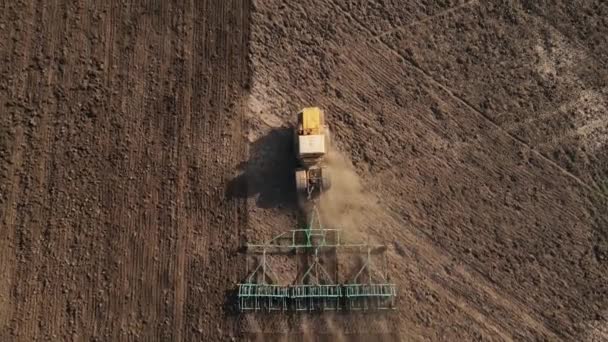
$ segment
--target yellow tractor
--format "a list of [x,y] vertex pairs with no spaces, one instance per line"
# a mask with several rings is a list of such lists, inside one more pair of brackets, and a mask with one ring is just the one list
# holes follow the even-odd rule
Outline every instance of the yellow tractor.
[[328,169],[325,165],[325,157],[328,151],[329,143],[329,130],[325,122],[324,112],[319,107],[307,107],[297,114],[297,123],[294,129],[295,147],[295,151],[297,156],[298,166],[295,173],[296,186],[299,197],[309,201],[313,201],[322,193],[331,187],[331,181]]

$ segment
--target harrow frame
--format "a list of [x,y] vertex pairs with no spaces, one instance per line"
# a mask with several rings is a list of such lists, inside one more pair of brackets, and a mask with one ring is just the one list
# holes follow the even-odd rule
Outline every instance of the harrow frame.
[[[277,235],[264,244],[247,244],[247,253],[261,255],[255,268],[242,283],[238,283],[238,308],[241,312],[254,311],[293,311],[297,312],[355,310],[377,310],[394,309],[397,292],[396,285],[390,282],[387,272],[386,246],[367,242],[346,242],[340,229],[326,229],[320,224],[318,210],[314,207],[308,226],[304,229],[293,229]],[[301,275],[299,274],[291,284],[274,284],[277,277],[267,261],[270,255],[286,255],[301,253],[311,256],[312,261]],[[320,260],[319,254],[326,252],[337,253],[348,252],[360,255],[364,261],[357,273],[345,282],[338,282],[338,264],[336,259],[336,271],[333,278]],[[384,255],[384,264],[379,271],[373,260],[373,255]]]

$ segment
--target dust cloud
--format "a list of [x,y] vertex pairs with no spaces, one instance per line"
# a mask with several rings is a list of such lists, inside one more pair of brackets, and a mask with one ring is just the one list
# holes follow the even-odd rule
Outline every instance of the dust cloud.
[[365,239],[370,232],[371,228],[377,225],[379,219],[384,215],[375,196],[365,191],[360,178],[349,159],[339,151],[333,149],[329,151],[325,162],[330,175],[332,184],[331,188],[320,197],[319,206],[319,212],[323,223],[325,227],[330,228],[342,229],[350,238]]
[[326,323],[328,331],[331,337],[332,341],[337,342],[344,342],[346,341],[346,337],[344,333],[340,327],[334,321],[333,317],[329,316],[331,317],[326,317]]

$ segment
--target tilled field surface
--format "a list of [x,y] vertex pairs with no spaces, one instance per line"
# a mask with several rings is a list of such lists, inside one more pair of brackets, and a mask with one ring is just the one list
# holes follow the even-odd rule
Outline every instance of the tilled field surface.
[[[5,1],[0,10],[0,341],[203,341],[226,340],[279,341],[500,341],[504,340],[607,341],[608,332],[608,5],[600,1],[366,1],[360,0],[248,1],[173,1]],[[353,234],[388,243],[389,272],[399,287],[398,310],[382,314],[270,315],[237,315],[232,311],[234,285],[246,275],[245,257],[238,248],[246,242],[259,242],[295,226],[298,216],[293,189],[290,124],[299,108],[315,104],[325,108],[336,147],[347,162],[335,191],[322,202],[341,210],[327,218]]]
[[241,134],[244,115],[244,93],[250,76],[247,62],[250,6],[246,1],[198,1],[180,5],[167,1],[126,2],[122,1],[73,2],[69,1],[4,1],[0,7],[0,148],[1,158],[0,205],[0,341],[208,341],[228,336],[237,330],[220,314],[224,305],[224,291],[232,287],[240,273],[234,252],[246,224],[245,201],[223,201],[224,188],[239,163],[246,157],[246,138]]

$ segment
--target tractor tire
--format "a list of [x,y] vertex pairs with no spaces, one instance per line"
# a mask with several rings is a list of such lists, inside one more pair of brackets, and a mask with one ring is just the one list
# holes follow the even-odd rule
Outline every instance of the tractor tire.
[[329,168],[323,168],[322,171],[321,179],[322,181],[322,187],[323,191],[326,191],[330,189],[332,184],[331,181],[331,175],[329,170],[327,169]]
[[298,195],[307,194],[308,183],[307,174],[306,170],[302,169],[296,169],[295,176],[296,184],[296,188]]

